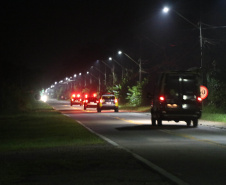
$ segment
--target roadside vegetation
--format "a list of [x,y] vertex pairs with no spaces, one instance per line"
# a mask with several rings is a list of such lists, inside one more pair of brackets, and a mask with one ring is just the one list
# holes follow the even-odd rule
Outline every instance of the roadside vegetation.
[[85,145],[100,144],[104,142],[100,138],[89,132],[89,131],[69,117],[63,115],[57,111],[53,110],[50,106],[40,101],[33,101],[29,111],[21,112],[10,114],[5,114],[0,116],[0,135],[1,139],[0,146],[0,151],[9,151],[29,149],[37,149],[44,148],[65,146],[80,145]]
[[54,110],[46,103],[39,101],[31,101],[26,111],[11,112],[0,114],[0,184],[9,185],[13,184],[28,185],[57,184],[55,185],[68,184],[117,184],[127,184],[132,181],[135,184],[146,183],[167,185],[170,184],[167,180],[156,173],[145,168],[133,158],[130,154],[119,148],[113,147],[86,129],[74,120]]

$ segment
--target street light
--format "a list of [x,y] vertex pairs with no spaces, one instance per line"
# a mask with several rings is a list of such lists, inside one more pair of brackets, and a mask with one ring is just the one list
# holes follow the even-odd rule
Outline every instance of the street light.
[[168,8],[170,7],[165,7],[162,9],[163,13],[167,13],[171,10],[176,14],[179,16],[187,22],[196,28],[199,29],[200,41],[200,61],[201,59],[200,64],[201,65],[200,68],[202,69],[203,62],[202,61],[202,55],[203,51],[201,50],[203,50],[202,31],[201,22],[199,22],[199,26],[197,26],[197,25],[193,23],[189,20],[186,18],[181,14],[175,10],[173,9]]
[[139,59],[139,63],[132,58],[127,54],[125,52],[119,51],[118,50],[118,54],[121,55],[122,53],[136,64],[139,66],[139,81],[141,84],[141,74],[142,70],[141,63],[141,59]]
[[118,64],[122,69],[122,80],[123,78],[123,71],[124,67],[117,61],[113,58],[111,57],[109,57],[109,60],[112,61],[112,60]]
[[[99,78],[98,78],[92,74],[90,72],[90,75],[94,77],[94,78],[98,80],[99,88],[99,93],[100,91],[101,82],[100,79],[100,75],[99,73]],[[104,74],[97,68],[95,69],[98,71],[100,71],[98,72]],[[91,69],[94,69],[94,66],[91,66]],[[106,81],[105,80],[105,82],[106,82]]]
[[[94,66],[91,66],[91,69],[94,69],[98,71],[98,72],[104,75],[105,79],[105,88],[106,86],[106,72],[104,73],[96,67],[94,68]],[[100,78],[100,74],[99,75],[99,80]]]
[[[106,64],[105,65],[105,76],[106,74],[106,66],[110,69],[112,69],[111,66],[110,66],[105,62],[102,60],[102,63]],[[113,66],[112,74],[113,82],[113,86],[114,84],[115,75],[114,70],[114,64]]]

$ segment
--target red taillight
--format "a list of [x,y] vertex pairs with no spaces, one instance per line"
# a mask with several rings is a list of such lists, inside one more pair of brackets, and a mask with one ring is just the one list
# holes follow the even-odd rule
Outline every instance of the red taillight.
[[165,101],[165,97],[164,96],[160,96],[159,99],[161,102]]
[[197,97],[197,101],[200,102],[202,101],[202,98],[201,97]]
[[103,101],[104,100],[100,99],[100,103],[103,103]]
[[98,99],[97,101],[96,99],[96,103],[99,103]]
[[89,95],[85,94],[85,98],[88,98],[88,96]]
[[88,103],[88,100],[86,98],[85,102]]
[[118,101],[118,99],[113,100],[115,101],[116,104]]
[[95,92],[93,95],[93,97],[96,97],[97,96]]
[[80,94],[77,94],[77,97],[80,97]]
[[72,97],[75,97],[75,94],[73,94]]

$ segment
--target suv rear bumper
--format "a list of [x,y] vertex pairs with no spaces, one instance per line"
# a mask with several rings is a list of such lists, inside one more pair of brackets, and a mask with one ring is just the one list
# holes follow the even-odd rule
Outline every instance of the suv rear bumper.
[[104,105],[100,107],[101,110],[105,110],[118,109],[118,106],[113,106],[115,105],[111,106],[113,105]]
[[195,119],[199,119],[201,116],[201,111],[186,113],[169,113],[162,111],[159,115],[158,117],[163,120],[182,120]]

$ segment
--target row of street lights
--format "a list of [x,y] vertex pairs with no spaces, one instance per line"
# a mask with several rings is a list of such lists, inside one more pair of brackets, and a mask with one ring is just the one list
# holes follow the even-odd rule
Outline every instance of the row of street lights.
[[[200,67],[202,70],[202,44],[203,42],[201,22],[199,22],[199,26],[198,26],[190,21],[178,12],[173,9],[168,8],[170,7],[165,7],[161,10],[165,13],[167,13],[171,10],[177,15],[196,28],[199,29],[200,39],[200,61],[201,59]],[[139,61],[134,60],[131,56],[124,52],[120,51],[118,51],[118,55],[122,55],[123,54],[132,61],[139,67],[139,82],[143,81],[142,80],[142,72],[145,72],[143,71],[142,70],[142,66],[141,59],[137,60]],[[112,76],[113,80],[112,83],[114,86],[115,80],[115,67],[113,63],[113,68],[106,63],[106,62],[102,60],[101,62],[104,64],[105,64],[105,73],[93,66],[92,65],[90,69],[94,69],[98,71],[100,73],[104,75],[105,79],[105,87],[106,85],[106,79],[107,81],[106,72],[106,67],[110,68],[112,71]],[[120,66],[122,71],[122,80],[124,77],[124,71],[125,69],[122,64],[113,58],[109,56],[108,60],[114,62]],[[89,74],[93,77],[98,80],[99,88],[99,92],[100,90],[101,83],[100,78],[100,74],[98,78],[94,75],[88,72],[86,73]],[[67,83],[72,81],[71,79],[72,77],[68,78],[66,78],[66,82],[64,82],[62,79],[59,83],[63,84],[63,83]],[[51,85],[51,89],[52,88],[56,85],[57,85],[57,82],[55,82],[55,85]],[[76,76],[78,75],[74,74],[74,78],[78,77]],[[79,77],[80,76],[83,74],[79,73]],[[90,82],[92,83],[92,81],[90,78]],[[86,84],[86,79],[85,81],[85,86]]]

